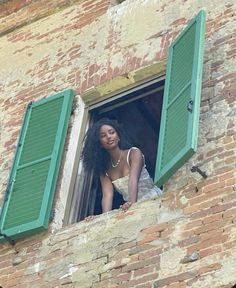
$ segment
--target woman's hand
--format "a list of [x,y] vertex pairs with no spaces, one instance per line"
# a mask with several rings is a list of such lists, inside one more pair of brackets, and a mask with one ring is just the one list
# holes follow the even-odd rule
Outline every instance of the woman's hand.
[[133,202],[128,202],[124,203],[124,204],[120,206],[120,209],[124,212],[125,212],[131,207],[132,203]]
[[96,217],[93,215],[91,215],[86,217],[83,219],[87,222],[91,221]]

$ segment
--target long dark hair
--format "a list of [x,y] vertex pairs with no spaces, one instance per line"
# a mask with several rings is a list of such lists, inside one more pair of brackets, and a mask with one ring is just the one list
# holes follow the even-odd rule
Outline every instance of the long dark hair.
[[91,172],[94,171],[97,176],[105,175],[111,164],[111,159],[109,153],[101,146],[100,141],[100,128],[104,125],[109,125],[113,127],[116,131],[120,139],[119,144],[119,148],[123,150],[131,148],[132,146],[129,141],[127,136],[123,129],[116,120],[106,118],[102,118],[93,124],[88,130],[85,136],[84,140],[84,144],[81,157],[83,161],[84,167],[86,170]]

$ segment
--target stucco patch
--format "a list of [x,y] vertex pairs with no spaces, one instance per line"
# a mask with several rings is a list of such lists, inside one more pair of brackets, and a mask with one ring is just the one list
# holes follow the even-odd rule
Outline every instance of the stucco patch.
[[[223,101],[215,103],[216,104],[212,107],[211,111],[206,112],[205,114],[201,116],[200,125],[201,126],[200,133],[200,139],[213,138],[218,137],[222,135],[226,132],[228,123],[229,121],[229,117],[224,117],[230,112],[230,108],[229,106],[226,102],[226,100],[223,100]],[[224,121],[221,120],[224,119]]]
[[165,276],[168,275],[170,276],[179,273],[181,267],[179,263],[181,260],[185,255],[185,251],[184,251],[178,247],[171,249],[163,253],[162,253],[160,261],[160,271],[159,269],[160,274],[160,278]]

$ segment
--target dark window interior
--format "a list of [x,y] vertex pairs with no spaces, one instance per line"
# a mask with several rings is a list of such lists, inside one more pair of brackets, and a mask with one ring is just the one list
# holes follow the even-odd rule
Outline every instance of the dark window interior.
[[[159,133],[161,115],[163,94],[164,80],[158,81],[147,86],[131,92],[124,96],[91,110],[91,118],[92,122],[96,121],[103,117],[115,119],[122,125],[128,137],[133,145],[140,148],[145,156],[146,167],[152,177],[154,177],[157,148]],[[84,182],[81,193],[84,195],[77,220],[78,221],[89,215],[97,215],[102,213],[101,206],[102,193],[98,177],[88,175],[84,175]],[[122,196],[115,191],[115,194],[113,204],[113,209],[119,208],[122,203],[124,203]]]

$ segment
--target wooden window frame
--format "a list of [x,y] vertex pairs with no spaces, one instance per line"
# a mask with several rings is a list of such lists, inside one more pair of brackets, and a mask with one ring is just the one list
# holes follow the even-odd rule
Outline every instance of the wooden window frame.
[[78,118],[74,126],[73,130],[77,133],[77,137],[73,136],[74,140],[73,146],[77,148],[73,153],[73,166],[71,170],[71,175],[70,182],[67,181],[67,200],[63,220],[63,226],[76,222],[73,215],[77,204],[74,189],[78,172],[80,168],[80,156],[82,149],[82,140],[85,134],[86,128],[90,120],[89,111],[92,108],[102,105],[106,102],[112,102],[115,97],[122,98],[128,94],[128,90],[137,88],[153,81],[158,81],[158,79],[163,79],[166,72],[166,60],[160,62],[129,73],[123,76],[119,76],[103,84],[87,90],[82,94],[79,103],[80,111],[78,114]]

